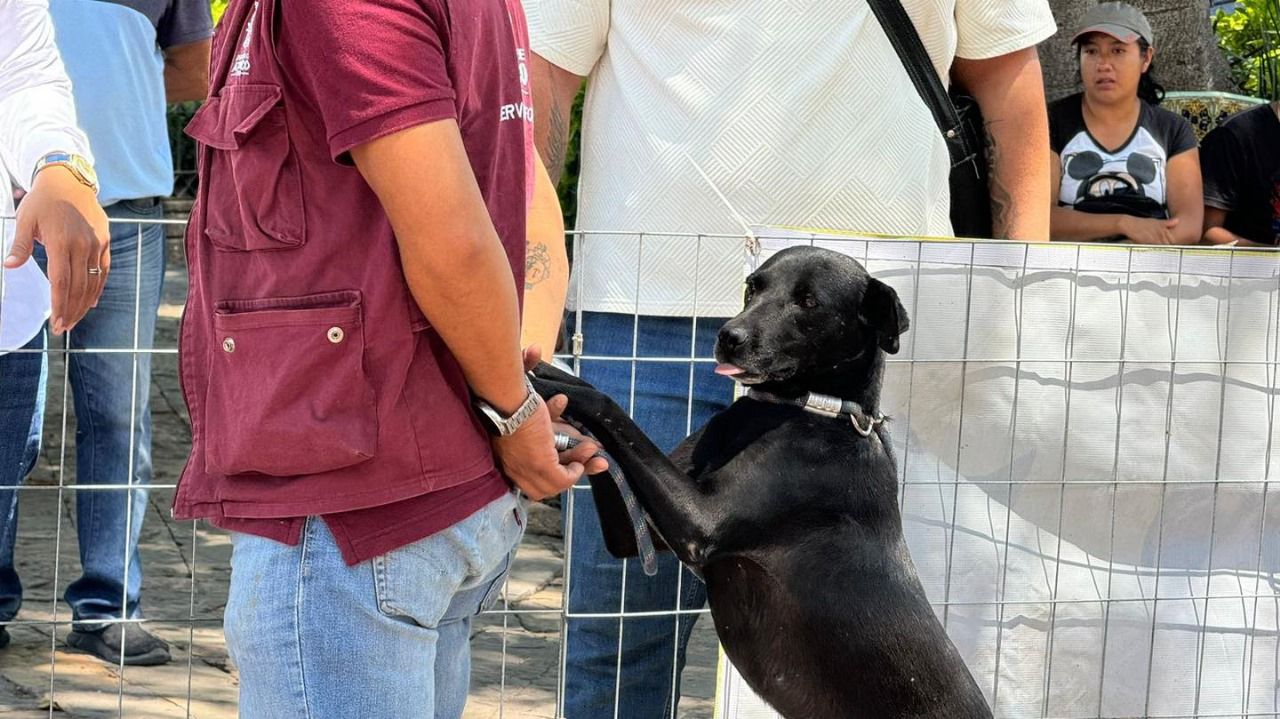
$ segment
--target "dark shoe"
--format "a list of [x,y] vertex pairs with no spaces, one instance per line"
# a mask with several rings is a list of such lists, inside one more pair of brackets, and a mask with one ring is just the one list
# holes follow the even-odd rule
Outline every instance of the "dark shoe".
[[66,640],[67,645],[96,656],[106,662],[117,665],[121,663],[121,646],[124,646],[123,664],[144,666],[165,664],[171,660],[169,645],[164,641],[152,635],[136,624],[114,623],[100,631],[94,632],[71,631]]
[[9,633],[5,627],[0,627],[0,649],[8,646],[11,638]]

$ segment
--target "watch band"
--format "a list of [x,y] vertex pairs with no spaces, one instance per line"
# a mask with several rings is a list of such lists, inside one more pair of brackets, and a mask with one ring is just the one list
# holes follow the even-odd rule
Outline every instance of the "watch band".
[[63,166],[81,183],[90,188],[97,194],[100,190],[96,173],[90,161],[82,155],[63,151],[54,151],[46,154],[38,160],[31,176],[33,185],[38,174],[43,170],[52,166]]
[[475,405],[482,415],[488,422],[492,430],[499,436],[508,436],[514,433],[529,419],[535,415],[539,406],[542,402],[541,398],[534,389],[526,374],[524,380],[527,391],[526,397],[522,404],[509,416],[505,417],[488,403],[481,399],[475,399]]

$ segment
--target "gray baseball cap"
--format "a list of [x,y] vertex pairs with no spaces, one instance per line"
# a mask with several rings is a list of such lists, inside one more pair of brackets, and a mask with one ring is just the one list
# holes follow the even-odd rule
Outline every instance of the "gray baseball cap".
[[1104,33],[1124,42],[1130,42],[1142,38],[1150,45],[1154,44],[1153,32],[1147,18],[1136,8],[1124,2],[1103,2],[1089,9],[1072,38],[1072,42],[1076,42],[1085,34],[1096,32]]

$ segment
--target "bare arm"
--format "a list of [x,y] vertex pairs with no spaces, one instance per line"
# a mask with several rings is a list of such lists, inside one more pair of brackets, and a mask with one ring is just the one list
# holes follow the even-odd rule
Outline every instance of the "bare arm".
[[1036,49],[1032,47],[989,59],[973,60],[957,58],[953,66],[953,75],[958,83],[972,93],[981,108],[986,125],[991,173],[990,184],[994,235],[998,238],[1044,241],[1049,239],[1047,154],[1049,146],[1048,123],[1041,68]]
[[[350,154],[386,212],[396,236],[405,278],[417,303],[456,358],[471,389],[505,415],[514,412],[526,398],[516,293],[512,271],[478,188],[456,122],[447,120],[420,125],[377,139],[353,149]],[[506,475],[534,499],[566,490],[582,473],[582,464],[560,465],[553,443],[551,417],[542,405],[537,414],[512,435],[494,440],[494,450]],[[407,163],[405,157],[431,157],[431,163]]]
[[1258,243],[1233,233],[1225,227],[1228,211],[1217,207],[1205,205],[1203,210],[1204,214],[1204,230],[1202,240],[1205,244],[1215,245],[1230,244],[1234,243],[1239,246],[1253,246],[1258,247],[1271,246]]
[[164,75],[167,103],[175,103],[205,99],[208,93],[210,52],[211,40],[205,40],[173,46],[164,51],[165,68]]
[[569,136],[569,125],[573,103],[583,82],[583,78],[559,67],[534,53],[531,58],[531,66],[535,115],[535,142],[540,156],[544,162],[552,187],[557,186],[563,171]]
[[537,344],[548,358],[554,350],[561,323],[568,286],[569,269],[561,208],[554,188],[542,163],[535,164],[535,180],[533,200],[528,215],[524,304],[521,345],[525,347]]
[[1175,220],[1179,223],[1172,229],[1175,244],[1198,244],[1203,233],[1203,221],[1204,205],[1203,188],[1198,149],[1192,148],[1169,159],[1166,171],[1166,186],[1171,219]]

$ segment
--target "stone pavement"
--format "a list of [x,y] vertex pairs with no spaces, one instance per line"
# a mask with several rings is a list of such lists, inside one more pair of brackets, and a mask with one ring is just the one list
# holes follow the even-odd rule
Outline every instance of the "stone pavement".
[[[174,661],[168,666],[119,668],[67,649],[63,643],[70,614],[66,605],[56,600],[79,572],[72,490],[58,487],[75,482],[74,426],[64,380],[60,355],[52,355],[42,459],[22,493],[16,562],[26,589],[25,603],[12,630],[13,642],[0,652],[0,716],[27,719],[37,717],[235,717],[238,678],[225,649],[220,625],[229,574],[230,541],[225,533],[206,525],[172,521],[168,511],[173,489],[187,455],[189,431],[178,383],[174,353],[156,356],[152,391],[155,479],[140,543],[144,571],[143,606],[149,629],[172,644]],[[473,681],[466,719],[549,719],[554,718],[560,660],[560,617],[563,583],[562,543],[555,509],[539,505],[532,509],[529,533],[519,553],[506,594],[511,609],[521,613],[480,617],[473,632]],[[715,637],[710,621],[704,618],[695,632],[682,688],[681,717],[709,718],[716,671]],[[173,349],[185,290],[185,268],[172,251],[156,347]],[[382,716],[371,706],[368,716]]]

